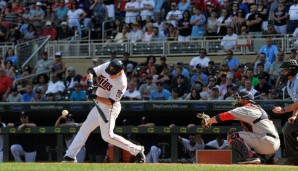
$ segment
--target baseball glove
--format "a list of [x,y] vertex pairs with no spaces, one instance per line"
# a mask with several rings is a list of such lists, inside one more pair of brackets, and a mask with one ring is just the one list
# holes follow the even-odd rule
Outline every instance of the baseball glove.
[[208,121],[210,118],[210,116],[206,114],[203,112],[204,113],[199,113],[198,112],[197,117],[202,119],[201,124],[202,128],[207,129],[211,127],[211,124],[208,123]]

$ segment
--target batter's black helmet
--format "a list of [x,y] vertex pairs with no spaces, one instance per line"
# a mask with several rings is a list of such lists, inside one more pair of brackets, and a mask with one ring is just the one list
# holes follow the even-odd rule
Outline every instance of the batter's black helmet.
[[123,68],[123,63],[122,61],[117,59],[113,59],[109,64],[108,66],[105,70],[108,74],[113,75],[115,75],[120,72]]

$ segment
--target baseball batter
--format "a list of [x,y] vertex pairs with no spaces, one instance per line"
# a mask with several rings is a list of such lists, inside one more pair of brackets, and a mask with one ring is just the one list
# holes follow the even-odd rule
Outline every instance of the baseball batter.
[[288,60],[284,62],[283,62],[281,66],[280,65],[281,70],[282,78],[287,79],[287,91],[290,96],[295,103],[291,105],[284,108],[278,106],[273,109],[273,112],[277,114],[283,114],[288,112],[292,112],[292,117],[288,118],[288,122],[284,125],[282,132],[283,132],[284,140],[287,156],[287,164],[296,165],[298,165],[298,154],[296,150],[298,143],[295,135],[297,134],[298,128],[298,105],[297,107],[298,101],[298,77],[297,73],[298,71],[298,64],[296,60]]
[[147,160],[144,154],[144,147],[134,144],[113,132],[115,126],[115,122],[121,110],[120,100],[127,87],[127,79],[125,74],[123,70],[123,64],[121,60],[115,59],[110,62],[105,63],[94,68],[87,76],[89,81],[93,80],[93,76],[97,78],[98,87],[95,93],[99,106],[108,120],[106,124],[95,107],[90,111],[87,118],[82,125],[78,133],[70,146],[66,152],[63,162],[76,162],[75,156],[79,151],[85,143],[89,135],[96,127],[100,126],[101,134],[102,138],[107,142],[128,151],[133,155],[137,156],[137,162],[143,163]]
[[235,100],[234,104],[235,108],[229,111],[221,113],[213,117],[202,122],[202,127],[229,120],[239,120],[243,128],[243,131],[236,132],[232,131],[228,133],[228,142],[234,150],[239,153],[238,163],[245,164],[257,164],[261,163],[260,156],[266,155],[267,159],[266,163],[273,162],[275,152],[280,148],[280,142],[278,133],[272,121],[268,117],[267,113],[258,105],[254,101],[254,97],[250,92],[246,91],[241,91],[239,94],[237,93],[233,96]]

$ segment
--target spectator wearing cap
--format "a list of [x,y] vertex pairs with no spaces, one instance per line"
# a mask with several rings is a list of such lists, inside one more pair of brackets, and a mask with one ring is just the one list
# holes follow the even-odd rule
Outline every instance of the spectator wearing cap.
[[150,100],[168,100],[171,95],[171,94],[168,90],[163,88],[163,83],[161,82],[157,82],[156,85],[157,89],[156,87],[156,90],[152,90],[150,96]]
[[196,80],[197,80],[198,76],[200,79],[200,81],[201,79],[206,86],[208,83],[208,77],[207,75],[203,73],[203,68],[202,70],[201,64],[197,64],[196,67],[196,69],[194,75],[192,75],[191,80],[191,85],[194,85]]
[[140,86],[139,91],[141,95],[144,100],[149,100],[150,95],[152,91],[157,89],[156,84],[155,84],[152,82],[153,78],[152,76],[148,75],[147,77],[146,75],[146,79],[145,83],[144,83]]
[[50,72],[55,75],[61,80],[65,78],[66,67],[64,61],[62,59],[62,53],[59,51],[55,53],[55,58],[50,67]]
[[18,91],[16,87],[14,87],[11,89],[11,93],[9,94],[7,98],[7,102],[21,102],[22,100],[22,96]]
[[245,82],[244,89],[240,90],[241,91],[247,91],[251,93],[254,97],[258,97],[260,94],[254,87],[252,84],[252,81],[249,79],[248,78]]
[[146,17],[149,16],[153,18],[153,11],[155,7],[155,3],[154,0],[141,0],[140,7],[140,14],[142,18],[143,21],[146,20]]
[[[67,128],[74,127],[78,128],[81,127],[82,123],[79,123],[75,122],[73,115],[69,113],[68,115],[64,116],[65,115],[60,115],[57,119],[54,126],[57,127],[65,127]],[[78,163],[82,163],[85,162],[86,153],[86,149],[84,145],[80,150],[76,156],[77,161]],[[76,135],[77,134],[65,134],[63,135],[66,146],[67,150],[74,139]]]
[[255,90],[256,90],[261,94],[266,93],[264,94],[268,95],[270,89],[272,89],[272,87],[267,83],[266,79],[266,75],[264,73],[260,73],[260,75],[259,73],[257,77],[258,79],[258,83],[255,87],[254,85]]
[[178,97],[182,97],[180,98],[185,99],[189,93],[190,92],[190,88],[187,83],[186,84],[185,77],[183,75],[179,75],[178,77],[177,75],[177,80],[176,84],[173,84],[175,85],[171,87],[172,91],[173,89],[177,89],[176,90],[178,93]]
[[[181,74],[185,77],[187,78],[185,79],[189,79],[190,74],[189,73],[188,69],[185,68],[184,65],[183,61],[179,61],[176,63],[176,67],[175,70],[172,71],[172,76],[175,77],[176,77]],[[179,69],[180,67],[181,73],[177,73],[176,71],[178,67]]]
[[227,33],[222,39],[220,44],[223,50],[225,51],[229,51],[236,50],[237,41],[238,37],[234,32],[234,29],[231,27],[229,26],[225,29],[227,29]]
[[232,50],[228,50],[226,54],[226,56],[223,62],[224,63],[228,64],[229,68],[230,69],[235,71],[238,67],[240,64],[240,63],[239,59],[233,56],[233,52]]
[[62,22],[65,22],[67,17],[67,14],[69,10],[70,9],[65,6],[65,1],[63,0],[59,0],[60,3],[59,6],[55,11],[55,24],[57,28],[61,28],[62,26],[61,27]]
[[132,1],[127,2],[124,9],[125,11],[125,22],[126,24],[130,24],[134,22],[135,22],[136,17],[139,13],[140,9],[140,3],[135,0],[130,0]]
[[270,67],[271,67],[271,63],[267,61],[266,60],[266,54],[262,52],[262,53],[259,54],[259,58],[258,56],[259,61],[255,61],[254,64],[254,71],[256,75],[257,73],[257,66],[260,62],[261,63],[264,65],[264,71],[268,73],[269,73]]
[[34,70],[33,68],[33,73],[39,74],[40,73],[50,70],[50,67],[52,63],[52,60],[49,60],[48,57],[48,52],[44,51],[44,53],[43,51],[41,55],[41,59],[39,59],[35,65]]
[[240,64],[238,67],[238,68],[235,74],[235,79],[236,81],[241,79],[241,76],[244,74],[245,70],[245,65],[244,64]]
[[176,29],[176,27],[177,25],[179,20],[183,18],[182,13],[182,12],[178,10],[176,2],[172,2],[171,5],[171,11],[168,12],[166,18],[167,22],[171,23]]
[[144,37],[144,33],[140,30],[140,24],[137,22],[133,22],[131,26],[132,28],[129,33],[128,36],[128,41],[131,42],[141,42]]
[[38,26],[42,26],[41,23],[42,25],[42,20],[44,20],[45,14],[45,13],[42,8],[41,9],[42,3],[40,2],[36,2],[35,9],[29,12],[31,13],[30,17],[30,21],[34,24],[32,25]]
[[221,100],[224,98],[221,96],[220,95],[219,87],[217,86],[216,86],[212,88],[211,91],[211,92],[208,98],[206,99],[209,100]]
[[31,99],[31,102],[39,102],[46,101],[45,93],[44,95],[41,89],[36,89],[35,93],[35,97]]
[[136,100],[140,100],[142,99],[140,91],[136,90],[136,84],[132,81],[131,80],[128,84],[128,87],[124,94],[122,99],[125,100],[130,100],[128,101]]
[[[24,156],[25,162],[35,162],[38,146],[38,135],[36,134],[15,134],[16,138],[16,140],[15,144],[11,145],[10,150],[15,162],[23,162],[20,156]],[[25,130],[27,128],[32,128],[36,127],[36,124],[30,121],[28,113],[24,112],[21,112],[20,117],[20,121],[18,122],[12,123],[8,123],[7,126],[11,128],[14,127],[17,129],[17,132],[21,132]]]
[[27,84],[25,90],[26,88],[26,93],[22,95],[22,102],[31,102],[33,98],[34,100],[35,96],[35,92],[33,92],[33,85],[30,83]]
[[58,28],[58,32],[57,37],[58,40],[62,40],[68,38],[72,36],[74,36],[74,34],[73,30],[71,30],[68,26],[66,21],[62,21],[64,22],[61,22],[61,27]]
[[75,83],[74,86],[74,91],[71,92],[69,99],[72,101],[85,101],[87,100],[87,96],[86,91],[81,90],[81,85],[79,83]]
[[190,22],[192,26],[191,37],[191,38],[196,39],[203,37],[205,33],[205,26],[206,18],[204,14],[203,15],[199,7],[193,7],[193,13],[194,13],[191,17]]
[[195,57],[192,58],[189,64],[189,70],[191,71],[195,71],[197,63],[198,64],[200,64],[203,69],[208,67],[208,64],[210,60],[211,59],[206,56],[207,54],[206,49],[202,48],[200,49],[199,50],[199,56]]
[[218,0],[207,0],[205,1],[204,1],[203,5],[203,9],[204,11],[202,12],[206,12],[207,6],[208,5],[214,6],[215,9],[213,9],[217,12],[220,12],[221,8],[221,6]]
[[123,56],[122,61],[124,66],[127,67],[128,64],[132,64],[133,66],[133,70],[138,64],[138,63],[134,61],[132,61],[129,59],[130,55],[130,53],[126,52],[124,52],[122,58]]
[[50,36],[50,40],[52,40],[52,41],[57,39],[57,32],[55,28],[51,26],[53,25],[52,24],[51,21],[47,21],[45,25],[45,28],[42,33],[42,36]]
[[51,79],[48,85],[48,90],[47,88],[46,95],[50,94],[49,93],[53,94],[54,97],[53,97],[55,101],[57,101],[61,100],[61,97],[63,93],[65,90],[65,86],[63,82],[59,80],[58,76],[54,74],[52,74],[51,77]]
[[76,68],[72,66],[71,66],[67,68],[68,75],[65,80],[65,82],[64,80],[65,87],[67,90],[71,90],[71,92],[74,88],[74,85],[79,85],[80,81],[82,77],[81,75],[76,73]]
[[214,61],[209,61],[208,64],[207,69],[206,67],[204,71],[203,69],[203,73],[209,77],[211,75],[215,75],[216,74],[216,70]]

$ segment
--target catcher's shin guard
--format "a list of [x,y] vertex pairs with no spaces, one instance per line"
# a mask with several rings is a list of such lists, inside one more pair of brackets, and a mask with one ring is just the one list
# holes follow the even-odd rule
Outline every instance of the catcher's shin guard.
[[237,153],[238,151],[238,160],[240,161],[244,160],[248,158],[252,158],[256,157],[256,154],[249,148],[241,137],[240,138],[238,132],[230,131],[227,138],[230,145]]

